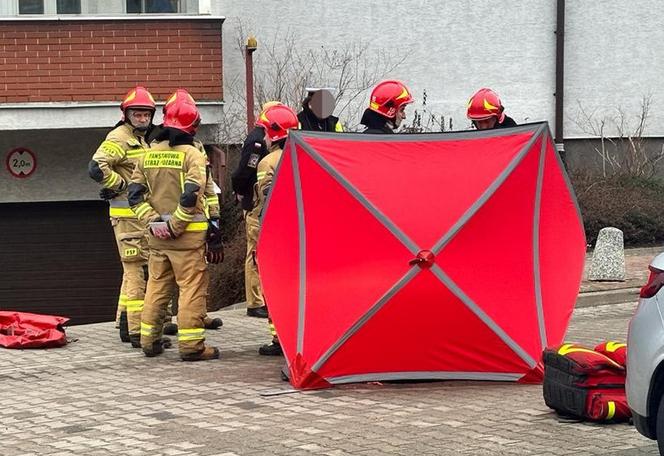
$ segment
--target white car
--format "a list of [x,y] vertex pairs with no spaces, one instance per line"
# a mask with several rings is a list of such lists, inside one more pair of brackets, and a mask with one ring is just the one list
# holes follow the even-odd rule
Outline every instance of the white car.
[[627,377],[626,388],[627,400],[632,412],[635,426],[640,433],[647,437],[658,441],[660,455],[664,455],[664,252],[651,261],[649,281],[641,290],[639,303],[635,314],[630,321],[627,346]]

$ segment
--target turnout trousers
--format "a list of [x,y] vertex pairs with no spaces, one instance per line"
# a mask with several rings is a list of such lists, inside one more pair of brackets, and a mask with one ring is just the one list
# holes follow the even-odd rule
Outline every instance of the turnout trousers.
[[151,249],[148,268],[149,274],[141,323],[141,345],[146,348],[161,338],[164,319],[172,296],[174,283],[179,287],[178,320],[178,342],[180,354],[199,354],[205,349],[205,331],[204,326],[209,278],[207,264],[205,258],[205,244],[197,248],[183,250]]

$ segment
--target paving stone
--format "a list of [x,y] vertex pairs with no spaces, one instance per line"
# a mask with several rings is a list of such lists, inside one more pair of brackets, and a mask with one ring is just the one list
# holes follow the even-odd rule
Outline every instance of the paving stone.
[[[613,456],[657,454],[656,443],[648,440],[626,425],[559,424],[543,402],[541,385],[521,385],[510,383],[459,381],[395,384],[347,385],[326,390],[267,397],[259,396],[262,391],[288,387],[278,376],[283,360],[260,357],[255,348],[267,341],[265,322],[243,316],[241,310],[215,312],[224,319],[224,328],[209,335],[210,342],[221,347],[225,357],[218,362],[180,363],[176,350],[168,350],[164,355],[149,359],[119,343],[112,323],[68,327],[69,335],[79,340],[60,349],[37,351],[0,350],[0,385],[7,394],[0,410],[0,438],[3,456],[24,454],[109,455],[125,454],[225,456],[324,454],[333,456],[402,454],[435,455],[557,455],[601,454]],[[571,341],[592,345],[607,339],[624,339],[635,303],[576,309],[567,338]],[[110,348],[102,356],[97,353],[99,344]]]

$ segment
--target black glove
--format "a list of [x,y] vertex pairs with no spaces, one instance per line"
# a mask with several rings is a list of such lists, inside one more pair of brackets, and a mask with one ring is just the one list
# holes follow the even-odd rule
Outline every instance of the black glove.
[[224,258],[221,230],[219,228],[219,219],[213,219],[209,221],[207,235],[207,245],[206,258],[208,263],[215,264],[221,263]]
[[110,188],[103,188],[99,191],[99,195],[101,199],[106,200],[110,200],[116,197],[120,194],[119,192]]

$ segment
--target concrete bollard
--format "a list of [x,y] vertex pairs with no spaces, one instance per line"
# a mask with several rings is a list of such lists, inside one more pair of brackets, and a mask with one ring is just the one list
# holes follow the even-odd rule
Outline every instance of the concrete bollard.
[[625,281],[625,260],[623,232],[616,228],[608,227],[600,230],[598,236],[593,254],[590,270],[588,274],[588,279],[592,281]]

